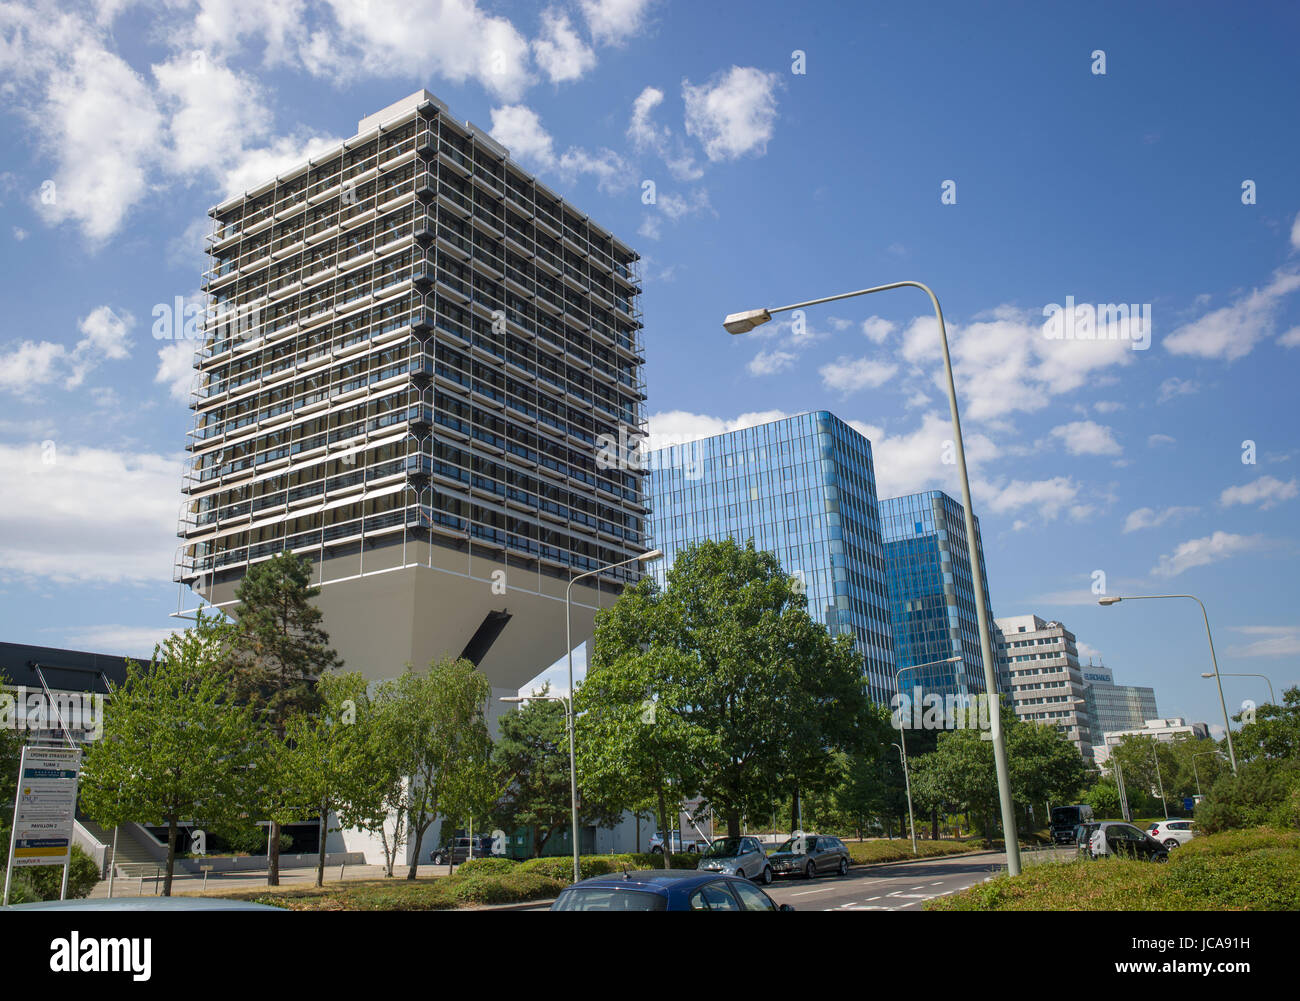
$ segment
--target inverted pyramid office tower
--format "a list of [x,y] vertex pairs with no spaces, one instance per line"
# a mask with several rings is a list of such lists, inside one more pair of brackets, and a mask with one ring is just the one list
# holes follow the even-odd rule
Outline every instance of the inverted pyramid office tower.
[[[645,432],[636,252],[518,168],[499,144],[423,90],[361,121],[355,137],[213,209],[205,337],[198,355],[176,577],[209,603],[231,607],[236,586],[250,565],[289,548],[314,563],[326,629],[348,668],[381,679],[439,657],[465,655],[479,664],[499,692],[513,691],[565,654],[565,584],[578,573],[631,558],[645,549],[645,482],[636,467],[602,469],[600,442]],[[574,586],[574,644],[590,636],[594,614],[641,573],[636,565],[585,579]]]

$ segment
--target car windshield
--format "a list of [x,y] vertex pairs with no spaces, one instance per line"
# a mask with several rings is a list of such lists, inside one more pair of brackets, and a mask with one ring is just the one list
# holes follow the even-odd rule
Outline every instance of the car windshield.
[[1053,823],[1059,825],[1074,824],[1079,822],[1079,812],[1077,807],[1061,807],[1059,808],[1054,808],[1051,815]]
[[789,853],[802,854],[805,850],[805,843],[803,839],[788,839],[774,850],[779,853]]
[[704,857],[709,858],[720,858],[735,857],[742,853],[742,838],[727,838],[713,842]]
[[666,911],[666,899],[664,895],[629,889],[589,887],[572,887],[563,891],[552,906],[553,910],[564,911]]

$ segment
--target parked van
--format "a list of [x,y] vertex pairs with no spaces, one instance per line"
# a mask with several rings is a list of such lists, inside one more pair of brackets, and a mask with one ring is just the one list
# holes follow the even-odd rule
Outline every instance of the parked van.
[[1094,820],[1093,808],[1086,804],[1076,804],[1051,808],[1050,833],[1055,844],[1074,844],[1076,826]]

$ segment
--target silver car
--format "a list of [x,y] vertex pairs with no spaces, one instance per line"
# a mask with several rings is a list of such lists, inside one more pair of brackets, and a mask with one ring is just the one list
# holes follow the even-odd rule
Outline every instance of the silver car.
[[773,881],[773,871],[763,847],[756,838],[746,836],[717,839],[702,856],[697,866],[698,870],[714,871],[761,881],[765,886]]

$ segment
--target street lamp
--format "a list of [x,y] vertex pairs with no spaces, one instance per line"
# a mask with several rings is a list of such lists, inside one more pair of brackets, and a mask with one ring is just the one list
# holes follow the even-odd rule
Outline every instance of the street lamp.
[[[976,533],[957,399],[944,320],[937,298],[929,287],[919,282],[902,281],[774,308],[753,309],[727,315],[722,326],[731,334],[743,334],[770,320],[772,314],[903,287],[919,288],[927,294],[934,308],[939,329],[961,487],[977,617],[984,668],[986,690],[991,697],[997,690],[994,650],[987,613],[983,581],[977,564]],[[1000,803],[1007,850],[1008,873],[1017,876],[1021,870],[1015,813],[1012,797],[1004,736],[1002,732],[1000,712],[992,712],[991,730]]]
[[899,750],[905,777],[905,785],[907,796],[909,819],[909,826],[914,856],[918,854],[913,814],[912,801],[910,791],[910,781],[905,752],[899,744],[891,742],[892,746]]
[[1153,741],[1152,747],[1153,759],[1156,769],[1161,798],[1166,820],[1170,819],[1169,818],[1167,803],[1163,789],[1163,785],[1155,742]]
[[1199,780],[1199,773],[1195,759],[1206,754],[1213,754],[1222,757],[1221,751],[1214,749],[1209,751],[1197,752],[1192,755],[1193,766],[1197,787],[1197,795],[1202,796],[1201,786]]
[[[918,853],[914,825],[912,819],[912,804],[910,792],[910,780],[908,776],[905,735],[907,727],[903,723],[900,704],[900,713],[899,726],[901,743],[900,752],[902,756],[907,790],[909,817],[914,856]],[[896,680],[896,693],[902,699],[901,684],[901,674],[905,672],[943,664],[960,662],[964,658],[956,656],[921,664],[906,666],[895,672]]]
[[[566,588],[566,642],[570,701],[574,693],[572,632],[571,627],[571,600],[573,584],[584,578],[634,563],[651,563],[663,557],[662,550],[655,549],[625,560],[586,571],[571,578]],[[571,781],[571,809],[573,856],[573,880],[575,884],[580,881],[578,811],[577,802],[576,757],[574,733],[574,719],[571,702],[567,715]]]
[[1214,670],[1212,675],[1216,680],[1225,726],[1225,733],[1233,775],[1237,774],[1237,767],[1231,735],[1230,722],[1225,702],[1207,613],[1204,605],[1199,598],[1189,594],[1173,594],[1167,595],[1118,596],[1099,597],[1098,603],[1103,606],[1113,606],[1123,600],[1168,599],[1184,598],[1196,601],[1202,612],[1207,634]]
[[[1273,687],[1270,679],[1266,676],[1262,674],[1252,673],[1235,673],[1225,672],[1220,676],[1235,677],[1252,677],[1264,679],[1268,685],[1270,693],[1270,704],[1276,705],[1277,704]],[[1215,676],[1212,672],[1203,672],[1201,676],[1207,679]]]

